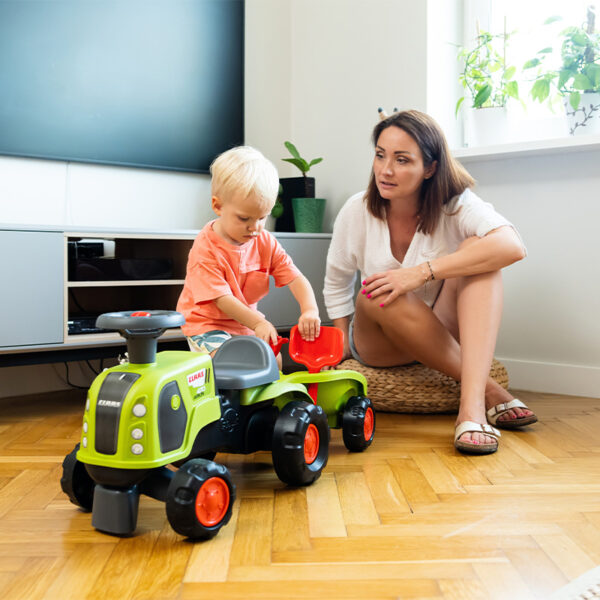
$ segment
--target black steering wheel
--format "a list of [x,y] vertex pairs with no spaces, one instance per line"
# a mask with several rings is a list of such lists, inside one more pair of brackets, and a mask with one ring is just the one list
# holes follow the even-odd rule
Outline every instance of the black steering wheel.
[[109,330],[117,330],[127,341],[127,349],[130,363],[145,364],[154,363],[156,359],[157,340],[167,328],[179,327],[185,323],[184,315],[175,311],[158,310],[144,311],[125,311],[106,313],[99,316],[96,321],[96,327]]
[[96,321],[96,327],[109,330],[125,331],[134,335],[138,332],[141,334],[150,330],[163,330],[169,328],[181,326],[185,323],[185,317],[180,313],[175,311],[159,310],[142,310],[138,311],[122,311],[106,313],[99,316]]

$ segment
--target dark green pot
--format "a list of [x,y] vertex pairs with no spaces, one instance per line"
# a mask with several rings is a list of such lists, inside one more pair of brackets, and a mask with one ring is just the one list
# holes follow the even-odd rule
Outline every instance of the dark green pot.
[[321,233],[326,200],[323,198],[293,198],[292,203],[295,227],[296,232]]

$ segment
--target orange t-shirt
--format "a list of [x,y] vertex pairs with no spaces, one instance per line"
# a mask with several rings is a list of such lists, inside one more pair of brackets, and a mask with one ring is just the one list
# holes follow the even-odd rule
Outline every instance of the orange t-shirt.
[[269,276],[273,276],[277,287],[285,286],[295,279],[300,273],[291,259],[273,235],[264,229],[259,236],[239,246],[228,243],[214,232],[212,220],[198,234],[189,253],[185,283],[177,305],[177,310],[185,316],[186,323],[181,328],[185,336],[193,336],[213,330],[221,330],[240,335],[254,335],[253,331],[219,310],[214,300],[225,295],[232,295],[253,310],[257,310],[257,303],[269,292]]

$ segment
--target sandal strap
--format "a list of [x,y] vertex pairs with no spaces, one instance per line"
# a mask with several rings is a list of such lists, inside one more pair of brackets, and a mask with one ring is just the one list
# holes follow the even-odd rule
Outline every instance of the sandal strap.
[[528,407],[521,401],[516,398],[507,403],[501,403],[494,406],[487,411],[487,415],[488,419],[492,425],[495,425],[499,416],[507,412],[512,409],[517,408],[528,409]]
[[497,441],[501,436],[501,432],[495,428],[488,424],[482,424],[470,421],[465,421],[456,426],[454,440],[456,441],[459,437],[465,433],[482,433],[491,437],[494,437]]

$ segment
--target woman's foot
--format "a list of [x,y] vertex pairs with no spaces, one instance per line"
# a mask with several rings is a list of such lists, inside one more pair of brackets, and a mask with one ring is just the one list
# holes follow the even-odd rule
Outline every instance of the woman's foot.
[[501,386],[491,379],[486,387],[485,402],[487,421],[497,427],[511,429],[520,427],[537,422],[537,417],[525,404],[518,400],[513,398],[511,394]]
[[[510,402],[498,404],[487,410],[487,419],[490,424],[499,427],[507,429],[513,429],[529,425],[534,423],[538,420],[535,414],[527,408],[524,403],[517,399],[512,399]],[[511,415],[515,414],[518,416],[510,416],[504,419],[505,415]]]
[[456,426],[455,433],[454,445],[456,449],[462,452],[470,454],[490,454],[496,452],[498,448],[498,440],[501,435],[499,431],[488,424],[483,424],[472,421],[464,421]]
[[457,447],[457,442],[474,446],[484,446],[495,445],[497,448],[497,438],[491,435],[487,435],[482,426],[488,426],[485,411],[479,402],[470,402],[464,399],[461,399],[459,411],[455,424],[456,432],[465,423],[469,423],[477,426],[466,429],[463,426],[463,431],[457,435],[455,432],[455,447]]

